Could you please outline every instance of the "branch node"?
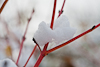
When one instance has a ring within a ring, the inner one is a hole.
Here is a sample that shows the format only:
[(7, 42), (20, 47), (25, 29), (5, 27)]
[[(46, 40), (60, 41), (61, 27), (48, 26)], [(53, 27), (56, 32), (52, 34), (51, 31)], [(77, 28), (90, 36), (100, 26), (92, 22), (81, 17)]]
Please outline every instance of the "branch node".
[(33, 38), (34, 44), (35, 42), (38, 47), (41, 53), (41, 48), (40, 47), (36, 41), (35, 38)]
[(91, 29), (92, 31), (95, 27), (95, 24)]
[(31, 18), (29, 18), (28, 20), (30, 23)]
[(24, 35), (22, 39), (25, 40), (26, 39)]
[(64, 11), (62, 9), (62, 11), (59, 10), (59, 14), (61, 12), (61, 15)]
[(36, 43), (37, 45), (37, 43), (34, 37), (33, 39), (34, 43)]

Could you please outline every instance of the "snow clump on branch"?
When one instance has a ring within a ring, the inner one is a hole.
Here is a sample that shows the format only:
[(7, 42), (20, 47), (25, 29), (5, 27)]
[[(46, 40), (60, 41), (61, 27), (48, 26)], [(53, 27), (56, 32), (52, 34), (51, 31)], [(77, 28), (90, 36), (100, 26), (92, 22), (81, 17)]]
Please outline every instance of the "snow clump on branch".
[(39, 46), (42, 46), (49, 42), (56, 42), (54, 43), (58, 44), (66, 40), (68, 40), (72, 38), (76, 31), (76, 29), (71, 27), (70, 28), (70, 24), (66, 16), (62, 15), (60, 17), (56, 19), (54, 23), (53, 30), (43, 21), (39, 24), (38, 30), (35, 32), (34, 37), (35, 40)]

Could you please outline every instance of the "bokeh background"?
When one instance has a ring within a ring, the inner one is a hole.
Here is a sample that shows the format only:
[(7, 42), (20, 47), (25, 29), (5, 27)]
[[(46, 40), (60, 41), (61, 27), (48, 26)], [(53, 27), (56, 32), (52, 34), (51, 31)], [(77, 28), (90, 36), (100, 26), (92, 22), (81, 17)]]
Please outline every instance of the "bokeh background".
[[(26, 39), (24, 43), (24, 46), (22, 52), (21, 57), (19, 61), (19, 66), (22, 67), (25, 63), (35, 45), (35, 44), (32, 40), (34, 34), (38, 28), (39, 23), (40, 23), (43, 21), (50, 24), (52, 15), (53, 5), (54, 0), (9, 0), (6, 5), (4, 9), (0, 15), (0, 60), (7, 58), (9, 58), (16, 62), (19, 51), (20, 43), (22, 39), (26, 26), (33, 10), (34, 10), (33, 17), (32, 15), (32, 20), (30, 21), (28, 30), (26, 35)], [(39, 67), (100, 67), (100, 27), (90, 33), (67, 45), (51, 53), (44, 58)], [(63, 11), (63, 15), (66, 15), (68, 18), (71, 26), (77, 29), (77, 30), (74, 36), (76, 36), (81, 33), (87, 30), (88, 29), (93, 28), (91, 27), (99, 23), (100, 23), (100, 0), (66, 0), (66, 2)], [(27, 66), (28, 67), (32, 67), (35, 63), (40, 53), (38, 48), (37, 48), (33, 56), (30, 60)], [(63, 0), (57, 0), (56, 14), (55, 19), (57, 18), (59, 10), (61, 9), (63, 2)], [(52, 45), (49, 45), (48, 49), (50, 49), (55, 46), (57, 45), (53, 44), (50, 44)], [(5, 0), (0, 0), (0, 7), (1, 7), (4, 1)]]

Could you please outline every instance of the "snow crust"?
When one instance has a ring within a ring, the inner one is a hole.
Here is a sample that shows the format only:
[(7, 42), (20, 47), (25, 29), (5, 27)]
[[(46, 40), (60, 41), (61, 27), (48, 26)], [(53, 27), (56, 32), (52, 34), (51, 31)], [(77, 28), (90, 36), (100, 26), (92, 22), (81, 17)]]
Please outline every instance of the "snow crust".
[(70, 28), (70, 24), (66, 16), (62, 15), (57, 19), (56, 19), (54, 23), (53, 30), (43, 21), (40, 23), (38, 29), (34, 35), (34, 37), (36, 41), (38, 44), (38, 45), (42, 46), (49, 42), (55, 42), (57, 44), (61, 43), (62, 41), (67, 40), (72, 38), (76, 31), (77, 30), (71, 27)]
[(17, 67), (15, 63), (10, 59), (6, 58), (8, 59), (0, 60), (0, 67)]

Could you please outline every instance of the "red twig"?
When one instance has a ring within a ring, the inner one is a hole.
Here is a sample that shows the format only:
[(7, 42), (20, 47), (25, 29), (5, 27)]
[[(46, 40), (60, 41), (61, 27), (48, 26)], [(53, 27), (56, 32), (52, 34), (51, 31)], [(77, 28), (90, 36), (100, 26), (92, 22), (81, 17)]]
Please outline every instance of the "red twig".
[(48, 46), (48, 42), (44, 47), (42, 52), (41, 52), (39, 57), (37, 61), (34, 66), (34, 67), (38, 67), (40, 64), (43, 58), (47, 55), (46, 52)]
[[(44, 48), (39, 57), (35, 65), (34, 66), (34, 67), (38, 67), (45, 55), (46, 57), (47, 53), (47, 48), (49, 43), (47, 43), (44, 47)], [(57, 0), (55, 0), (54, 3), (53, 14), (52, 15), (51, 24), (50, 28), (53, 29), (54, 19), (56, 7), (56, 4)], [(58, 18), (61, 14), (65, 3), (65, 0), (64, 1), (64, 2), (62, 6), (61, 10), (58, 16)]]
[(90, 29), (77, 36), (64, 43), (58, 46), (51, 49), (46, 52), (49, 53), (50, 53), (66, 45), (70, 43), (83, 36), (84, 35), (85, 35), (90, 32), (99, 27), (100, 26), (100, 22), (98, 25), (94, 26)]
[(9, 0), (5, 0), (5, 1), (1, 7), (0, 10), (0, 15), (5, 6), (8, 1)]
[[(49, 43), (45, 44), (45, 45), (42, 52), (41, 53), (37, 61), (34, 66), (34, 67), (38, 67), (40, 64), (45, 55), (47, 55), (46, 52), (47, 48)], [(50, 28), (53, 29), (54, 18), (55, 16), (56, 4), (57, 0), (54, 0), (54, 5), (52, 17), (51, 22)]]
[(7, 30), (8, 35), (10, 35), (19, 45), (20, 43), (20, 41), (19, 40), (11, 30), (10, 31), (8, 25), (4, 19), (0, 17), (0, 19), (4, 25), (6, 32)]
[(58, 16), (59, 17), (62, 13), (65, 3), (66, 0), (64, 0), (63, 4)]
[(25, 40), (24, 36), (20, 45), (20, 49), (17, 61), (16, 60), (16, 65), (18, 65), (19, 59), (21, 55), (22, 50), (24, 41), (25, 41)]
[[(42, 60), (44, 55), (47, 55), (46, 52), (48, 46), (48, 42), (44, 47), (43, 51), (41, 51), (40, 57), (38, 59), (35, 65), (37, 67), (40, 63)], [(55, 0), (54, 3), (53, 13), (52, 16), (50, 28), (53, 29), (54, 17), (55, 16), (56, 4), (57, 1)], [(64, 0), (61, 10), (58, 16), (58, 18), (61, 14), (66, 0)], [(39, 50), (40, 48), (38, 44)], [(43, 52), (44, 54), (42, 57)], [(31, 54), (32, 54), (32, 53), (31, 52)]]
[(38, 47), (41, 53), (41, 48), (40, 47), (34, 38), (33, 37), (34, 44), (35, 42)]
[(44, 57), (42, 54), (42, 51), (37, 61), (33, 67), (38, 67), (39, 66), (41, 62)]
[(29, 24), (30, 21), (34, 12), (34, 9), (29, 20), (28, 21), (26, 28), (22, 41), (20, 45), (20, 49), (17, 61), (16, 60), (16, 65), (18, 65), (19, 59), (22, 51), (23, 45), (24, 40), (25, 42), (25, 35), (26, 35)]
[(51, 24), (50, 28), (52, 29), (53, 27), (54, 19), (55, 15), (56, 5), (57, 0), (55, 0), (54, 3), (54, 5), (52, 17)]
[(37, 46), (36, 44), (32, 52), (24, 66), (25, 67), (26, 67), (27, 63), (29, 62), (29, 60), (33, 54)]

